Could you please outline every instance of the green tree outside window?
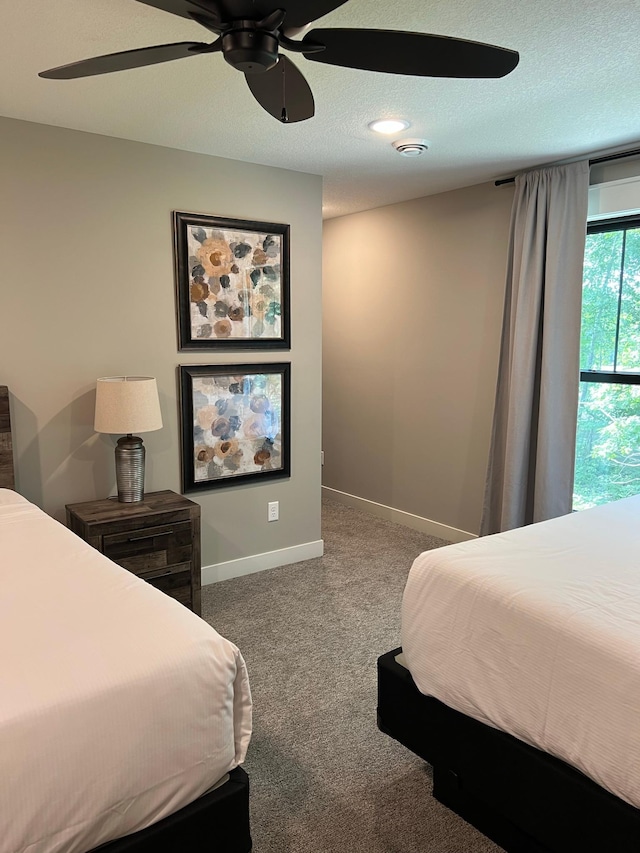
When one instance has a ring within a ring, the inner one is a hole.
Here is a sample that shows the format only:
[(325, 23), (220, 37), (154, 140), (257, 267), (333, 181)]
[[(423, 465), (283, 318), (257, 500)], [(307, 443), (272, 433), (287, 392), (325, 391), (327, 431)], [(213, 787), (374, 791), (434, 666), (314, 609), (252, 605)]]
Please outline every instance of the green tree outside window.
[(581, 378), (578, 414), (573, 507), (579, 510), (640, 493), (640, 217), (592, 223), (588, 229), (584, 264), (580, 364)]

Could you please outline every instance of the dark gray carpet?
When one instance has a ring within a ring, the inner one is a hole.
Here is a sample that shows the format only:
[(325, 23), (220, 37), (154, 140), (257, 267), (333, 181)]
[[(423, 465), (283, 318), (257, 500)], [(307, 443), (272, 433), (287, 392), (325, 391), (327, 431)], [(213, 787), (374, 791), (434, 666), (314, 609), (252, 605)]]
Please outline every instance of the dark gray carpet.
[(203, 617), (241, 649), (248, 667), (254, 703), (254, 732), (245, 767), (250, 776), (252, 829), (255, 853), (476, 853), (499, 853), (500, 849), (432, 798), (430, 768), (406, 749), (378, 731), (376, 724), (376, 657), (400, 644), (400, 601), (411, 561), (422, 551), (447, 543), (327, 500), (323, 505), (324, 557), (211, 585), (203, 589)]

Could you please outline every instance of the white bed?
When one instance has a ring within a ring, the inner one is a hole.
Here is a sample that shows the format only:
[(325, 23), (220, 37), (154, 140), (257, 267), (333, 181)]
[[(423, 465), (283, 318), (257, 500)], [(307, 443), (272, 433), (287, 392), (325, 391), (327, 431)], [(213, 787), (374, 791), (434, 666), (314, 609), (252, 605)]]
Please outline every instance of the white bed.
[(402, 614), (402, 645), (406, 664), (420, 692), (565, 761), (620, 798), (640, 808), (640, 500), (639, 496), (516, 530), (423, 553), (413, 563), (405, 590)]
[(195, 800), (243, 762), (251, 734), (251, 699), (245, 664), (238, 649), (185, 607), (111, 562), (46, 514), (9, 489), (0, 489), (0, 569), (3, 575), (0, 602), (0, 647), (3, 651), (0, 675), (0, 801), (2, 805), (0, 853), (81, 853), (159, 821)]

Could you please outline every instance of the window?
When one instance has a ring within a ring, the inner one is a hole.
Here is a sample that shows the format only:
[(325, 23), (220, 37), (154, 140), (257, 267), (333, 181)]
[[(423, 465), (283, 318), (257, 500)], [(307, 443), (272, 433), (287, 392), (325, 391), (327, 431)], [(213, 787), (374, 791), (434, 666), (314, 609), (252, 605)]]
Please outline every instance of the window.
[(580, 394), (579, 398), (573, 508), (579, 510), (640, 493), (640, 216), (591, 223), (588, 227), (584, 265), (580, 361)]

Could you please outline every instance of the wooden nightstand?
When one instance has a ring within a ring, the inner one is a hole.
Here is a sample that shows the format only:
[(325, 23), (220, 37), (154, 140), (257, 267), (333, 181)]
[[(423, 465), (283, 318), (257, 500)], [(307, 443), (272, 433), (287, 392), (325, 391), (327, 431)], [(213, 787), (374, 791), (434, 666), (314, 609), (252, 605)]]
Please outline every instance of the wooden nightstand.
[(201, 587), (200, 566), (200, 506), (184, 497), (168, 490), (147, 494), (139, 503), (121, 503), (115, 498), (111, 498), (66, 505), (67, 526), (84, 540), (118, 564), (179, 601), (199, 615), (201, 611), (200, 602)]

